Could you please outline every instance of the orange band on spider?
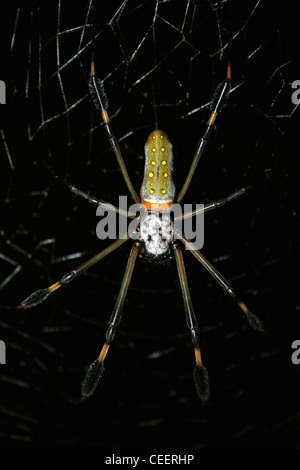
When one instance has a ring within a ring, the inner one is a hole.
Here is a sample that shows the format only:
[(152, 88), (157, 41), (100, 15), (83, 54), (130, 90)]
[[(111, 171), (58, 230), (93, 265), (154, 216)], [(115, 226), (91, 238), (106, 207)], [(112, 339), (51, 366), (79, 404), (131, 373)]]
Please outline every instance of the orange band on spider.
[(213, 125), (218, 113), (216, 112), (212, 112), (210, 118), (208, 122), (209, 125)]
[(195, 355), (196, 363), (199, 367), (200, 366), (202, 365), (202, 361), (200, 349), (199, 348), (195, 348)]
[(241, 301), (241, 302), (238, 303), (238, 304), (243, 311), (244, 313), (248, 312), (248, 308), (246, 307), (245, 303)]
[(227, 78), (226, 76), (227, 80), (231, 80), (231, 66), (229, 62), (227, 69)]
[(91, 77), (95, 77), (95, 65), (93, 60), (91, 63), (91, 69), (90, 73)]
[(110, 120), (109, 119), (107, 111), (104, 109), (102, 109), (102, 116), (103, 120), (105, 123), (109, 123)]
[(106, 344), (106, 342), (103, 346), (98, 358), (98, 362), (104, 362), (104, 360), (107, 354), (109, 348), (109, 344)]
[(152, 203), (148, 201), (142, 200), (142, 203), (147, 209), (152, 210), (161, 211), (168, 210), (172, 207), (173, 203), (174, 202), (162, 203)]
[(61, 287), (61, 283), (60, 282), (56, 282), (56, 283), (52, 285), (48, 288), (48, 292), (50, 292), (50, 293), (54, 291), (60, 287)]

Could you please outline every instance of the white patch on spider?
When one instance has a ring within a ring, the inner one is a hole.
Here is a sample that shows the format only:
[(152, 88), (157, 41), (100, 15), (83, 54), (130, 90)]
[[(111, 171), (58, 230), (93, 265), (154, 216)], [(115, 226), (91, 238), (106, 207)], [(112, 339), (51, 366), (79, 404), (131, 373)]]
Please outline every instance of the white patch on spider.
[(170, 214), (166, 214), (162, 213), (158, 214), (152, 212), (147, 214), (141, 222), (140, 227), (140, 238), (144, 243), (145, 248), (146, 252), (154, 256), (159, 256), (168, 253), (170, 248), (169, 247), (173, 239), (173, 223), (170, 218)]

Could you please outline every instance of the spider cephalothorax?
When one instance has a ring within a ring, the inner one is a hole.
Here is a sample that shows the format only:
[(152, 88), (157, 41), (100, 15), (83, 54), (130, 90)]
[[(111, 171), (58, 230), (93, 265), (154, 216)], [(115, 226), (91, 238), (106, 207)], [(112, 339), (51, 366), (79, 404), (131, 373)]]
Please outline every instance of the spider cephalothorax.
[(159, 263), (167, 262), (170, 258), (171, 253), (170, 246), (174, 236), (174, 232), (173, 221), (172, 221), (169, 213), (151, 212), (147, 212), (140, 222), (139, 239), (143, 244), (143, 255), (146, 260)]

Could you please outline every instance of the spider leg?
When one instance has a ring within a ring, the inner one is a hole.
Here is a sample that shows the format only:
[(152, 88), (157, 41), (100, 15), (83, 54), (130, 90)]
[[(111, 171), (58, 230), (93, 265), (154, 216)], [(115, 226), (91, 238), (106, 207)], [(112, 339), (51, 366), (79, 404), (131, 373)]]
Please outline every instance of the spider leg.
[(68, 182), (65, 182), (65, 183), (70, 191), (76, 195), (81, 197), (88, 201), (90, 203), (95, 205), (100, 206), (105, 210), (112, 210), (118, 213), (119, 214), (132, 219), (136, 218), (136, 214), (127, 211), (115, 206), (100, 199), (98, 199), (93, 196), (92, 196), (78, 188), (72, 184)]
[(140, 243), (135, 243), (132, 247), (128, 260), (122, 283), (116, 303), (112, 314), (110, 318), (105, 341), (100, 353), (97, 359), (91, 363), (84, 379), (81, 390), (82, 394), (82, 399), (85, 399), (91, 396), (94, 392), (104, 372), (104, 361), (111, 343), (113, 340), (118, 326), (121, 320), (125, 300), (135, 264), (137, 255), (140, 249)]
[(124, 238), (120, 238), (114, 242), (106, 248), (85, 262), (80, 265), (76, 267), (71, 271), (66, 274), (57, 282), (53, 284), (47, 288), (41, 289), (34, 292), (21, 302), (17, 307), (19, 309), (23, 309), (32, 308), (43, 302), (45, 300), (56, 290), (62, 286), (66, 285), (70, 282), (88, 269), (103, 258), (112, 252), (128, 240), (130, 236), (128, 232)]
[(220, 200), (206, 204), (204, 207), (182, 214), (174, 219), (177, 220), (181, 220), (189, 218), (197, 215), (203, 212), (205, 212), (224, 206), (225, 204), (242, 195), (245, 194), (248, 189), (247, 187), (242, 187), (242, 188), (226, 197)]
[(197, 148), (188, 174), (181, 190), (176, 201), (180, 203), (184, 196), (190, 184), (200, 158), (211, 134), (213, 126), (215, 122), (217, 116), (222, 110), (226, 105), (228, 100), (229, 94), (231, 87), (231, 69), (229, 64), (228, 66), (226, 79), (218, 85), (212, 99), (211, 104), (211, 114)]
[(128, 189), (132, 197), (137, 204), (140, 203), (140, 199), (134, 189), (127, 171), (121, 152), (118, 142), (113, 132), (112, 126), (107, 111), (108, 104), (106, 95), (104, 89), (103, 82), (95, 76), (95, 68), (93, 60), (91, 65), (90, 80), (89, 84), (90, 88), (90, 93), (96, 108), (101, 111), (102, 118), (104, 123), (106, 133), (112, 148), (114, 152), (120, 167), (124, 179)]
[(225, 279), (217, 270), (195, 247), (191, 241), (186, 238), (183, 235), (180, 239), (195, 257), (212, 276), (218, 283), (222, 287), (224, 291), (230, 295), (232, 299), (236, 302), (241, 309), (245, 315), (249, 325), (262, 334), (264, 332), (264, 328), (262, 323), (258, 317), (250, 311), (242, 300), (238, 296), (236, 292), (230, 282)]
[(135, 218), (136, 215), (120, 208), (113, 205), (95, 197), (84, 191), (78, 188), (71, 183), (65, 178), (55, 173), (51, 167), (45, 162), (43, 162), (44, 166), (51, 175), (62, 184), (68, 188), (71, 192), (77, 196), (81, 197), (86, 200), (91, 204), (95, 205), (100, 206), (105, 210), (112, 210), (123, 216), (130, 218)]
[(191, 299), (188, 284), (181, 248), (174, 242), (173, 246), (177, 267), (183, 297), (186, 316), (186, 321), (191, 334), (192, 341), (194, 348), (196, 364), (193, 375), (194, 377), (196, 388), (199, 398), (204, 402), (208, 402), (210, 394), (208, 375), (207, 371), (203, 364), (200, 349), (200, 343), (198, 326)]

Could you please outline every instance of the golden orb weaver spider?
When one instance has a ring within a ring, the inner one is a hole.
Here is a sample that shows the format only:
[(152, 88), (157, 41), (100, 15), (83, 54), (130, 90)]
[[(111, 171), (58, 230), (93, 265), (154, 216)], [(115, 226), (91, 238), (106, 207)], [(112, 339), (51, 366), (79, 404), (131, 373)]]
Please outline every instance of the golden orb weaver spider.
[[(190, 184), (203, 151), (209, 138), (217, 116), (227, 104), (231, 86), (231, 68), (228, 64), (226, 79), (218, 85), (211, 101), (211, 113), (197, 148), (187, 176), (179, 195), (175, 198), (175, 186), (172, 179), (173, 161), (172, 145), (164, 132), (158, 129), (150, 133), (145, 146), (145, 162), (144, 177), (141, 189), (141, 198), (135, 192), (126, 168), (117, 139), (114, 134), (107, 110), (107, 100), (102, 81), (96, 77), (94, 62), (92, 61), (89, 84), (91, 97), (96, 107), (101, 113), (106, 133), (128, 189), (134, 201), (144, 207), (144, 216), (140, 221), (138, 227), (139, 235), (133, 243), (115, 306), (110, 318), (104, 344), (97, 359), (91, 363), (82, 384), (82, 399), (86, 399), (93, 394), (104, 372), (104, 362), (122, 316), (124, 304), (137, 256), (141, 255), (157, 262), (165, 262), (172, 251), (175, 258), (184, 304), (187, 325), (191, 335), (195, 358), (194, 380), (199, 398), (206, 403), (209, 399), (210, 393), (207, 369), (203, 366), (201, 353), (199, 330), (191, 299), (182, 252), (179, 243), (175, 240), (173, 223), (170, 219), (167, 230), (163, 229), (163, 215), (175, 203), (181, 202)], [(106, 248), (62, 277), (59, 281), (46, 288), (35, 291), (18, 305), (19, 309), (31, 308), (41, 303), (60, 287), (66, 285), (103, 258), (118, 248), (132, 236), (129, 231), (125, 237), (121, 237)], [(183, 243), (223, 289), (239, 306), (251, 327), (263, 333), (263, 325), (257, 316), (250, 312), (245, 304), (238, 296), (232, 286), (195, 247), (189, 239), (182, 235), (179, 240)], [(245, 187), (221, 200), (207, 204), (201, 208), (181, 215), (182, 219), (192, 217), (200, 213), (218, 208), (247, 192)], [(109, 210), (113, 206), (88, 194), (69, 183), (65, 182), (70, 191), (91, 203)], [(128, 212), (124, 212), (127, 217), (136, 217)], [(117, 212), (123, 213), (121, 209), (114, 207)]]

